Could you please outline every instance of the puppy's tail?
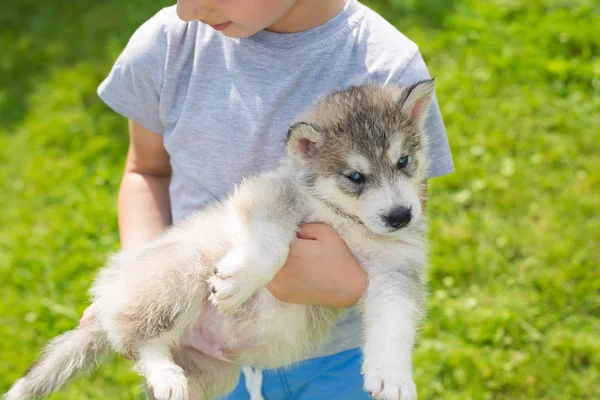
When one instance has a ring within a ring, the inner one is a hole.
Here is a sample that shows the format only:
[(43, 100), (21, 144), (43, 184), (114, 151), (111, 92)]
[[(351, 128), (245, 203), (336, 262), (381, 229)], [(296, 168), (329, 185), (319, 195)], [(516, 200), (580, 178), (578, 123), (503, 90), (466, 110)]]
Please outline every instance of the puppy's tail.
[(22, 378), (16, 381), (5, 397), (6, 400), (23, 400), (47, 396), (64, 385), (81, 370), (86, 369), (110, 346), (105, 334), (95, 321), (87, 325), (67, 332), (53, 339), (45, 348), (42, 355), (31, 365)]

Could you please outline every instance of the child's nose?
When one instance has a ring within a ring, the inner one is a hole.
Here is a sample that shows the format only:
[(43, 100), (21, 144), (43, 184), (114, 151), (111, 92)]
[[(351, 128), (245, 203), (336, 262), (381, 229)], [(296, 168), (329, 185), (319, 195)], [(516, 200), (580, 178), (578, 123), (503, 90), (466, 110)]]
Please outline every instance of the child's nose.
[(212, 7), (209, 1), (205, 0), (177, 0), (177, 13), (179, 18), (185, 21), (206, 20), (212, 12)]

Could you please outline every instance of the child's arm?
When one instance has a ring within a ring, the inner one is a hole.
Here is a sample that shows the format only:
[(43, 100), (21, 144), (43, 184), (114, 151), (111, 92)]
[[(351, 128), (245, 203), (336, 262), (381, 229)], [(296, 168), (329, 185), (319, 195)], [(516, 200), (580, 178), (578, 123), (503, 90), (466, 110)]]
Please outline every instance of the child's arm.
[(167, 227), (171, 219), (169, 193), (168, 189), (171, 175), (169, 156), (164, 147), (161, 136), (134, 122), (129, 121), (130, 143), (125, 169), (119, 193), (118, 207), (119, 229), (122, 248), (134, 247), (148, 242), (156, 237)]
[[(126, 248), (138, 246), (148, 242), (159, 235), (171, 221), (169, 193), (168, 189), (171, 175), (169, 156), (164, 147), (161, 136), (130, 120), (129, 124), (130, 144), (125, 169), (119, 192), (118, 211), (120, 238), (122, 248)], [(86, 324), (95, 319), (95, 311), (92, 303), (83, 313), (80, 324)]]

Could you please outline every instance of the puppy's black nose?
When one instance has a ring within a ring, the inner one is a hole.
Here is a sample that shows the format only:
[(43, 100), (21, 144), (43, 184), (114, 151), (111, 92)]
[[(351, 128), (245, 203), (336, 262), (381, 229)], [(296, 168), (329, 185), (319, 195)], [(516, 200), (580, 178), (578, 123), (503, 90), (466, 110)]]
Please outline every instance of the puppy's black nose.
[(411, 219), (411, 209), (406, 207), (399, 207), (392, 210), (390, 214), (385, 217), (386, 223), (391, 227), (397, 229), (404, 227), (410, 223)]

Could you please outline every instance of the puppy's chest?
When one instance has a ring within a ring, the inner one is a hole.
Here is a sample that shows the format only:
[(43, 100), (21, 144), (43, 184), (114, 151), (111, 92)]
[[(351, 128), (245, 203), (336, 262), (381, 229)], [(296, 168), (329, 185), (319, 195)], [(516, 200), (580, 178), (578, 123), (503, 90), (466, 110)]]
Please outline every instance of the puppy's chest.
[(399, 242), (394, 242), (390, 240), (384, 240), (371, 234), (367, 229), (351, 219), (342, 216), (325, 207), (319, 206), (315, 206), (307, 222), (316, 222), (325, 223), (331, 226), (340, 236), (344, 241), (354, 256), (363, 268), (372, 267), (383, 264), (388, 265), (392, 263), (397, 263), (402, 259), (403, 249), (405, 245)]

